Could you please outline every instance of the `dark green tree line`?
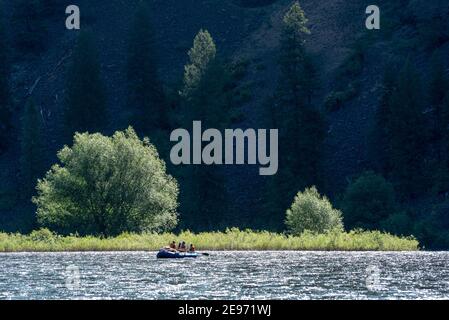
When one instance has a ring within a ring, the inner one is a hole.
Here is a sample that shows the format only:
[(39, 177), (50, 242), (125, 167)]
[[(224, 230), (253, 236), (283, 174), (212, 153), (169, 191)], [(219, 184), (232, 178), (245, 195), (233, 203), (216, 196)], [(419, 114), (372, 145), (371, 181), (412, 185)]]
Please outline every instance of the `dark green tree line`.
[(12, 124), (11, 121), (12, 112), (11, 111), (11, 105), (12, 101), (10, 89), (10, 59), (7, 41), (6, 40), (6, 34), (3, 23), (2, 19), (0, 17), (0, 154), (7, 148), (10, 143), (11, 136), (10, 132)]
[(403, 68), (399, 74), (394, 92), (388, 100), (388, 106), (389, 118), (385, 120), (385, 129), (390, 135), (387, 147), (388, 154), (387, 159), (390, 170), (387, 175), (395, 185), (400, 195), (407, 197), (416, 197), (421, 192), (425, 191), (429, 184), (425, 163), (426, 153), (428, 149), (427, 142), (429, 137), (427, 128), (428, 124), (423, 113), (424, 111), (425, 100), (421, 80), (418, 74), (411, 64), (407, 63)]
[(129, 95), (128, 100), (127, 116), (129, 124), (133, 125), (138, 133), (150, 135), (159, 129), (166, 129), (168, 125), (167, 101), (166, 101), (162, 84), (159, 78), (157, 60), (154, 30), (151, 25), (151, 17), (149, 8), (145, 2), (141, 2), (136, 12), (135, 19), (130, 35), (128, 48), (127, 74)]
[(21, 167), (21, 174), (22, 186), (21, 193), (26, 201), (30, 201), (34, 191), (38, 179), (42, 178), (46, 169), (44, 130), (42, 114), (32, 99), (30, 99), (26, 104), (21, 125), (21, 134), (20, 138), (21, 146), (21, 157), (20, 161)]
[[(231, 112), (230, 93), (228, 88), (229, 78), (228, 70), (216, 55), (217, 51), (215, 44), (209, 32), (202, 30), (195, 37), (193, 46), (189, 53), (189, 64), (185, 66), (184, 83), (182, 91), (182, 115), (179, 120), (183, 128), (191, 128), (193, 121), (202, 121), (203, 127), (208, 128), (224, 129), (229, 125)], [(183, 227), (194, 230), (217, 229), (224, 227), (227, 210), (227, 200), (225, 185), (225, 178), (221, 168), (216, 166), (194, 165), (183, 168), (184, 181), (181, 193), (181, 212)]]
[(282, 226), (282, 214), (298, 191), (315, 185), (320, 186), (322, 182), (321, 176), (321, 156), (322, 144), (325, 137), (326, 124), (322, 113), (312, 105), (314, 94), (318, 85), (318, 76), (312, 58), (305, 48), (305, 43), (310, 31), (307, 26), (308, 21), (299, 3), (294, 3), (284, 17), (280, 51), (280, 58), (279, 62), (281, 74), (278, 84), (278, 88), (274, 98), (273, 117), (274, 127), (279, 128), (280, 138), (280, 145), (279, 150), (280, 158), (279, 171), (277, 175), (268, 186), (269, 201), (268, 210), (271, 219), (280, 227)]
[(67, 82), (65, 112), (65, 121), (64, 126), (66, 139), (72, 139), (74, 132), (100, 132), (105, 129), (107, 122), (106, 97), (104, 85), (102, 79), (98, 54), (93, 36), (89, 31), (82, 31), (79, 35), (76, 46), (73, 53), (72, 62), (67, 74)]

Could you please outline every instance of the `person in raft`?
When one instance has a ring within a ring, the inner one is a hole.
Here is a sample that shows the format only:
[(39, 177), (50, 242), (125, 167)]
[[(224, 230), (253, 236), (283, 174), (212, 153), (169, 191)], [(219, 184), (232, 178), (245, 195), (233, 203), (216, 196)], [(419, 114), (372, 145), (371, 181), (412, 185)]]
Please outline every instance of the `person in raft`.
[(178, 251), (181, 252), (186, 252), (187, 250), (185, 241), (181, 241), (183, 242), (179, 243), (178, 247)]
[(190, 244), (189, 251), (190, 253), (194, 253), (195, 251), (195, 246), (192, 244)]
[(176, 251), (176, 242), (174, 241), (172, 241), (169, 246), (169, 251)]

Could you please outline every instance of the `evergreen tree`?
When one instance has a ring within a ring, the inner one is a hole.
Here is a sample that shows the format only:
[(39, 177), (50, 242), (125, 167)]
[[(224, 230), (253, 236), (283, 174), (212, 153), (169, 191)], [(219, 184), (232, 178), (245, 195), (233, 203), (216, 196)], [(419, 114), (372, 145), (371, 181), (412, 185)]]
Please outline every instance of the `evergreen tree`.
[[(228, 89), (229, 77), (228, 71), (216, 56), (216, 49), (212, 38), (208, 32), (201, 30), (195, 38), (193, 48), (189, 51), (190, 63), (185, 67), (184, 87), (181, 93), (184, 101), (181, 122), (185, 128), (190, 128), (193, 120), (201, 120), (204, 128), (211, 128), (222, 129), (228, 126), (230, 121), (230, 93)], [(184, 169), (184, 186), (181, 193), (181, 210), (183, 227), (193, 230), (215, 230), (224, 226), (227, 210), (226, 190), (224, 185), (225, 181), (222, 168), (216, 166), (197, 165)]]
[(445, 97), (449, 91), (449, 80), (445, 73), (441, 55), (439, 52), (435, 52), (431, 59), (431, 70), (429, 86), (429, 94), (430, 104), (432, 108), (433, 123), (432, 142), (435, 148), (437, 161), (440, 162), (443, 155), (443, 142), (445, 127), (447, 127), (447, 122), (444, 122), (444, 114), (443, 116), (444, 102)]
[(154, 32), (150, 24), (150, 10), (145, 2), (141, 2), (137, 10), (129, 41), (129, 49), (127, 67), (127, 75), (129, 86), (129, 90), (128, 109), (131, 114), (128, 118), (138, 133), (150, 134), (157, 129), (163, 129), (168, 127), (167, 103), (165, 99), (162, 85), (158, 75), (154, 39)]
[(183, 97), (188, 97), (196, 89), (209, 65), (209, 63), (215, 59), (216, 53), (216, 46), (210, 34), (207, 30), (200, 30), (194, 39), (193, 46), (188, 53), (189, 57), (189, 63), (185, 66), (184, 79), (184, 86), (182, 92)]
[(410, 63), (407, 63), (401, 72), (398, 79), (397, 88), (391, 99), (391, 117), (388, 123), (389, 129), (391, 133), (391, 147), (389, 151), (389, 159), (392, 171), (391, 174), (393, 183), (397, 186), (396, 190), (406, 197), (416, 197), (428, 184), (424, 164), (424, 160), (426, 156), (428, 138), (426, 125), (423, 113), (424, 109), (424, 100), (420, 78)]
[[(295, 2), (284, 16), (280, 53), (280, 67), (281, 73), (278, 89), (275, 95), (274, 120), (280, 131), (280, 168), (273, 184), (269, 184), (268, 190), (271, 200), (268, 211), (274, 221), (278, 221), (277, 227), (282, 227), (282, 215), (297, 191), (313, 185), (318, 185), (322, 183), (321, 174), (321, 156), (322, 144), (325, 137), (325, 122), (322, 113), (312, 106), (312, 99), (317, 86), (317, 73), (312, 60), (305, 47), (306, 38), (310, 31), (307, 27), (307, 19), (298, 2)], [(278, 194), (273, 196), (273, 190)]]
[(82, 31), (79, 35), (76, 47), (73, 54), (73, 60), (68, 73), (66, 100), (65, 123), (66, 137), (72, 139), (74, 132), (96, 132), (101, 131), (105, 128), (106, 106), (106, 98), (103, 83), (101, 77), (97, 51), (93, 37), (90, 32)]
[(9, 60), (8, 47), (5, 38), (5, 34), (2, 22), (0, 20), (0, 154), (6, 149), (9, 144), (11, 124), (11, 101), (9, 81), (10, 73), (10, 64)]
[(21, 126), (21, 157), (20, 161), (21, 167), (21, 172), (23, 195), (26, 200), (30, 200), (36, 186), (38, 179), (43, 177), (45, 170), (44, 133), (42, 116), (35, 103), (31, 100), (26, 103)]
[(449, 126), (447, 125), (449, 123), (449, 90), (441, 104), (441, 118), (440, 122), (443, 124), (446, 124), (441, 126), (441, 138), (438, 151), (439, 153), (439, 158), (438, 169), (436, 173), (436, 190), (439, 192), (445, 192), (449, 191)]
[(392, 171), (389, 156), (391, 152), (391, 135), (392, 135), (390, 122), (391, 118), (392, 98), (395, 92), (397, 83), (397, 78), (395, 70), (392, 65), (388, 64), (385, 68), (382, 83), (380, 103), (376, 112), (374, 125), (372, 135), (373, 140), (370, 147), (371, 157), (373, 160), (373, 165), (385, 175), (389, 175)]
[(12, 20), (14, 24), (15, 35), (14, 37), (16, 46), (20, 53), (36, 52), (42, 50), (44, 46), (47, 30), (43, 16), (44, 7), (42, 1), (43, 0), (18, 0), (14, 2)]
[(342, 210), (344, 213), (344, 218), (345, 224), (348, 229), (359, 228), (371, 230), (375, 230), (379, 229), (383, 222), (393, 215), (397, 213), (398, 208), (396, 203), (393, 185), (387, 181), (380, 175), (375, 174), (374, 172), (369, 171), (364, 173), (354, 181), (349, 184), (345, 191), (342, 203)]

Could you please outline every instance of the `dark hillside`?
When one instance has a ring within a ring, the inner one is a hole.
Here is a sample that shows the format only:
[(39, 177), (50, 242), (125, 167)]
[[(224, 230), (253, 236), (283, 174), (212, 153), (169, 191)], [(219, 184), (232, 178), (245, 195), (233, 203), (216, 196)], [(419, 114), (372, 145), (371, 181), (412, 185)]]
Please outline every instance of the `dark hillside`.
[[(431, 56), (436, 52), (445, 58), (443, 62), (444, 73), (449, 75), (449, 4), (444, 0), (420, 1), (410, 0), (380, 1), (382, 30), (366, 30), (365, 25), (367, 1), (328, 0), (324, 1), (304, 0), (300, 3), (308, 19), (311, 33), (306, 42), (306, 47), (318, 67), (320, 86), (312, 102), (315, 108), (324, 112), (327, 124), (323, 150), (323, 183), (320, 191), (330, 196), (332, 200), (340, 199), (348, 184), (366, 170), (378, 170), (378, 161), (372, 150), (374, 125), (383, 90), (382, 81), (386, 64), (392, 66), (398, 75), (407, 60), (422, 77), (423, 87), (428, 88)], [(149, 0), (156, 45), (159, 70), (166, 91), (175, 105), (182, 82), (183, 72), (194, 37), (200, 29), (207, 29), (215, 41), (219, 57), (241, 71), (235, 84), (240, 94), (240, 115), (231, 126), (238, 128), (264, 128), (269, 126), (271, 100), (277, 89), (280, 70), (278, 65), (283, 16), (292, 4), (291, 0), (163, 0)], [(55, 161), (55, 155), (62, 145), (63, 113), (67, 74), (76, 41), (77, 32), (65, 30), (64, 24), (66, 0), (57, 1), (53, 13), (43, 17), (45, 28), (45, 44), (38, 52), (28, 53), (16, 49), (13, 57), (12, 88), (14, 99), (14, 136), (18, 134), (26, 100), (32, 95), (44, 122), (48, 166)], [(100, 55), (101, 75), (106, 85), (108, 134), (128, 126), (123, 112), (126, 108), (126, 72), (127, 42), (138, 0), (78, 0), (82, 18), (82, 28), (90, 29), (94, 35)], [(256, 166), (231, 166), (225, 168), (226, 186), (230, 200), (228, 226), (265, 228), (257, 213), (262, 208), (266, 183), (273, 179), (258, 177)], [(19, 187), (20, 176), (19, 171), (20, 143), (13, 143), (7, 152), (0, 156), (0, 229), (15, 230), (23, 215), (32, 216), (29, 203), (17, 202), (16, 191)], [(423, 195), (402, 201), (405, 208), (413, 204), (416, 216), (422, 216), (431, 211), (435, 205), (445, 201), (444, 192), (437, 194), (429, 187)], [(6, 21), (14, 20), (13, 1), (2, 1)], [(425, 108), (424, 117), (431, 123), (431, 105)], [(430, 150), (425, 160), (432, 164), (433, 156)], [(448, 206), (438, 206), (439, 214)], [(16, 29), (21, 27), (15, 22), (10, 25)], [(14, 30), (10, 29), (9, 36), (14, 39)]]

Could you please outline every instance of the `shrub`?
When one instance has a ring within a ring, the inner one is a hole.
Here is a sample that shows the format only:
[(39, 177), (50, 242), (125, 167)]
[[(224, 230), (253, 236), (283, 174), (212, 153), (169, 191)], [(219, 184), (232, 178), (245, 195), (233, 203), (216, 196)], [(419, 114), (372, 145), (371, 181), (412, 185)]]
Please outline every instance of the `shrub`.
[(394, 213), (384, 220), (380, 222), (380, 228), (385, 231), (390, 232), (397, 235), (410, 235), (413, 230), (413, 223), (409, 215), (405, 212), (397, 212), (399, 213)]
[(37, 207), (38, 220), (41, 225), (62, 233), (98, 234), (107, 236), (119, 234), (126, 231), (138, 232), (152, 230), (169, 230), (177, 225), (177, 206), (178, 188), (176, 180), (166, 173), (165, 163), (159, 157), (156, 149), (146, 138), (143, 142), (138, 138), (133, 129), (130, 128), (123, 132), (117, 132), (111, 137), (106, 137), (100, 134), (76, 133), (73, 148), (65, 147), (57, 154), (62, 165), (55, 165), (47, 174), (45, 179), (39, 181), (37, 186), (38, 194), (33, 200)]
[(55, 239), (56, 235), (48, 229), (47, 228), (43, 228), (43, 229), (32, 231), (29, 237), (32, 241), (41, 242), (45, 242), (49, 243), (53, 241)]
[[(344, 213), (345, 222), (348, 228), (352, 228), (357, 227), (367, 229), (376, 229), (380, 227), (380, 222), (396, 212), (396, 203), (394, 190), (392, 184), (388, 182), (381, 176), (369, 171), (364, 173), (347, 187), (344, 195), (342, 208)], [(395, 220), (400, 219), (399, 215)]]
[(330, 201), (325, 196), (321, 196), (315, 187), (308, 188), (303, 192), (298, 193), (290, 209), (287, 210), (286, 224), (290, 232), (294, 234), (300, 234), (307, 230), (318, 233), (324, 233), (328, 231), (337, 229), (342, 230), (343, 229), (342, 216), (340, 210), (334, 209)]

